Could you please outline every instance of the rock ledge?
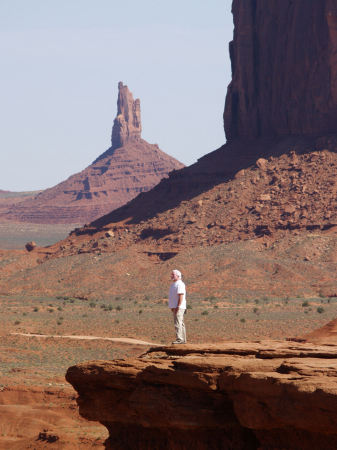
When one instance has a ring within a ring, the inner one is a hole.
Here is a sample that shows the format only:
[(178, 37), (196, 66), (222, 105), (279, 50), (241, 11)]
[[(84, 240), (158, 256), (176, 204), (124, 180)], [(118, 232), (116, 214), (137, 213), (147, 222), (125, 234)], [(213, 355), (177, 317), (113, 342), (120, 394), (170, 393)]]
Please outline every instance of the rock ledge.
[(290, 342), (263, 341), (253, 343), (231, 342), (214, 345), (195, 345), (153, 348), (139, 358), (131, 360), (101, 361), (86, 362), (69, 368), (65, 377), (79, 393), (78, 403), (81, 415), (89, 420), (99, 421), (108, 428), (110, 436), (106, 443), (106, 449), (228, 449), (295, 449), (333, 449), (337, 448), (337, 346)]

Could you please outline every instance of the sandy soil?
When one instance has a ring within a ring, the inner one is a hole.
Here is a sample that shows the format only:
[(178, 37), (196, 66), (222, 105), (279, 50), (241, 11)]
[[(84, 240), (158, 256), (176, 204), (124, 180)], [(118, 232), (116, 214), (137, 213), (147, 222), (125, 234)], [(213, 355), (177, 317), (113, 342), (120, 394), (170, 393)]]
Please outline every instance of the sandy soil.
[(23, 333), (10, 333), (13, 335), (17, 335), (29, 337), (48, 338), (64, 338), (80, 340), (100, 340), (123, 343), (140, 345), (151, 346), (159, 346), (162, 344), (148, 342), (140, 340), (129, 338), (113, 338), (94, 336), (90, 336), (58, 335), (45, 335), (41, 334)]

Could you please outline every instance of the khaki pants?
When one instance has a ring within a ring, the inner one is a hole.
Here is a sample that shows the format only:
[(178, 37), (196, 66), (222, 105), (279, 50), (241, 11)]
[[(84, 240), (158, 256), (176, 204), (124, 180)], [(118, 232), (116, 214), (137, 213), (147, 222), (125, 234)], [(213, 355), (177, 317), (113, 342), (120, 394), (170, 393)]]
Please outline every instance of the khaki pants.
[(179, 341), (186, 342), (186, 331), (184, 321), (184, 316), (185, 310), (183, 309), (178, 309), (177, 314), (173, 309), (174, 327), (175, 325), (176, 339)]

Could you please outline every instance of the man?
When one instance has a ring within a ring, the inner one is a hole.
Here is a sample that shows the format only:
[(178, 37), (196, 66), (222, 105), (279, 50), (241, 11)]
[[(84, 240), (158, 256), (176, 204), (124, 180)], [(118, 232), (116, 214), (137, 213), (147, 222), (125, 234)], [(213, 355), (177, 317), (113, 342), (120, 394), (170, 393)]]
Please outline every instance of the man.
[(184, 321), (184, 315), (186, 308), (186, 290), (185, 285), (181, 278), (182, 278), (182, 273), (176, 269), (171, 272), (171, 278), (173, 282), (170, 287), (169, 294), (169, 307), (172, 311), (173, 315), (176, 334), (176, 340), (171, 343), (173, 344), (186, 344), (186, 333)]

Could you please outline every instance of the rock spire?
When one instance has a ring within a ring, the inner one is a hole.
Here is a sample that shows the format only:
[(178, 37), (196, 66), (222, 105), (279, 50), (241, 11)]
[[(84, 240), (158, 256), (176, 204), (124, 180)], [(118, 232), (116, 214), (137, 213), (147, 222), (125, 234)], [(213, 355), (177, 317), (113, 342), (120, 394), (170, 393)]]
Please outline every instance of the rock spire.
[(232, 81), (228, 88), (224, 117), (225, 128), (227, 139), (292, 135), (307, 136), (324, 135), (337, 132), (337, 0), (233, 0), (232, 9), (235, 27), (233, 40), (230, 44), (230, 54), (232, 66)]
[(141, 139), (141, 124), (140, 101), (139, 99), (134, 100), (132, 94), (129, 90), (128, 87), (121, 82), (119, 82), (118, 87), (117, 115), (114, 121), (111, 140), (112, 150), (123, 146), (126, 142), (133, 141), (137, 141)]

